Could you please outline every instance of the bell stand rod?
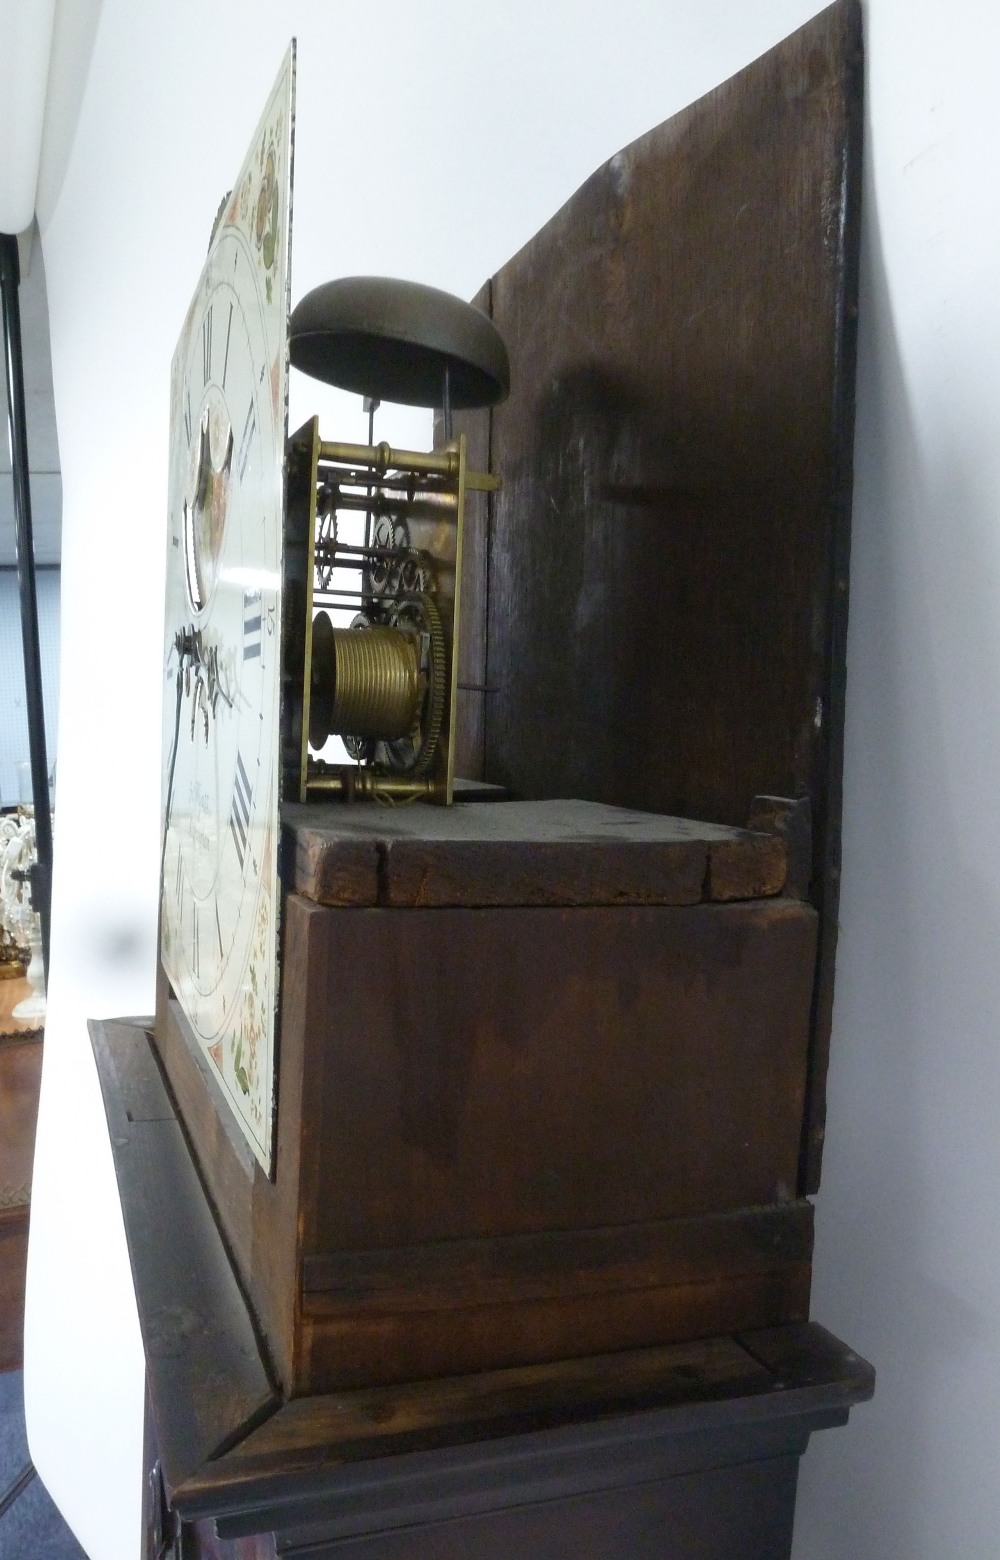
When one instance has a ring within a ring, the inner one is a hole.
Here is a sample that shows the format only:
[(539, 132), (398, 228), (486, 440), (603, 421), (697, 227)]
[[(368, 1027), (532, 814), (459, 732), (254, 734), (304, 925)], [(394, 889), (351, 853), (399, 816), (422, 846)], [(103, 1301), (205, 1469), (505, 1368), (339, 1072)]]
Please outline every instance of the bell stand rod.
[[(370, 547), (372, 530), (372, 513), (374, 489), (369, 470), (366, 492), (365, 517), (364, 544), (366, 550)], [(370, 447), (374, 445), (374, 421), (375, 413), (381, 403), (377, 397), (364, 396), (363, 405), (368, 417), (368, 442)], [(362, 606), (364, 610), (370, 603), (362, 593)]]
[(44, 722), (43, 698), (29, 481), (19, 297), (20, 269), (16, 235), (0, 234), (0, 274), (9, 430), (15, 518), (15, 529), (32, 789), (35, 815), (36, 859), (30, 875), (32, 903), (40, 918), (43, 965), (48, 980), (52, 862), (52, 832)]

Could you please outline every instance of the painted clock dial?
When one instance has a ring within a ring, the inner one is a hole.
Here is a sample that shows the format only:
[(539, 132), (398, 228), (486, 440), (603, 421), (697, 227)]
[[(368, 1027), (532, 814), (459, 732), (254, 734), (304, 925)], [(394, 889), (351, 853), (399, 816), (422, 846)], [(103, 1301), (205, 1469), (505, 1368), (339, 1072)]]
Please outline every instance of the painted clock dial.
[(270, 1170), (275, 1096), (275, 1014), (277, 1001), (279, 909), (278, 876), (279, 722), (283, 544), (283, 457), (286, 433), (287, 337), (294, 54), (290, 49), (234, 188), (219, 214), (207, 258), (172, 364), (164, 693), (161, 961), (173, 992), (258, 1160)]

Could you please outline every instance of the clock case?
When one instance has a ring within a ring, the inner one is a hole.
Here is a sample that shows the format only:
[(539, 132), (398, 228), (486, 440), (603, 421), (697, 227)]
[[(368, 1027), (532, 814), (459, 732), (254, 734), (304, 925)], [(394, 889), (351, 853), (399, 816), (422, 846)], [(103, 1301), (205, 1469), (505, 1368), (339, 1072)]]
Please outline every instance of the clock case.
[[(154, 1046), (244, 1296), (277, 1399), (601, 1353), (801, 1321), (808, 1315), (812, 1212), (821, 1159), (837, 916), (860, 185), (861, 38), (858, 6), (842, 0), (746, 70), (611, 159), (479, 293), (511, 351), (513, 393), (504, 407), (459, 416), (473, 467), (501, 477), (499, 494), (469, 494), (463, 567), (463, 635), (456, 708), (459, 772), (522, 799), (465, 801), (453, 809), (284, 808), (280, 1070), (275, 1177), (268, 1178), (237, 1131), (175, 1005), (161, 987)], [(218, 1412), (216, 1447), (274, 1407), (273, 1396)]]

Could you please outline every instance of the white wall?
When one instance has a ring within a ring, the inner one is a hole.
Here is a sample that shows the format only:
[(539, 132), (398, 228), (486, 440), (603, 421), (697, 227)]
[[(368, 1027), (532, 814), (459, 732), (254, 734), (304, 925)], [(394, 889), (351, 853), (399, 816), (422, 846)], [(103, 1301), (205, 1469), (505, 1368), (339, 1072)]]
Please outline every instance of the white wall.
[[(169, 361), (219, 198), (236, 169), (291, 32), (300, 38), (293, 298), (328, 276), (368, 270), (416, 277), (467, 295), (515, 250), (598, 163), (807, 20), (814, 0), (491, 0), (302, 0), (282, 6), (263, 0), (105, 0), (71, 162), (42, 219), (65, 505), (59, 827), (49, 1016), (29, 1264), (26, 1383), (30, 1445), (41, 1474), (94, 1560), (131, 1560), (138, 1548), (142, 1360), (108, 1143), (83, 1020), (152, 1006), (157, 869), (159, 684)], [(797, 1553), (805, 1560), (925, 1560), (995, 1552), (997, 1351), (994, 1114), (998, 823), (992, 759), (1000, 694), (999, 531), (992, 483), (1000, 368), (995, 273), (997, 111), (989, 90), (997, 27), (975, 2), (871, 0), (872, 91), (850, 664), (844, 901), (825, 1188), (820, 1203), (815, 1314), (879, 1364), (877, 1403), (813, 1444), (804, 1464)], [(302, 383), (294, 388), (292, 423), (323, 403)]]
[(803, 1464), (796, 1549), (802, 1560), (935, 1560), (1000, 1554), (1000, 1477), (996, 1453), (1000, 1406), (1000, 791), (1000, 186), (996, 174), (1000, 103), (995, 80), (1000, 12), (976, 0), (870, 0), (868, 41), (870, 89), (849, 651), (843, 890), (826, 1156), (819, 1208), (813, 1313), (878, 1365), (877, 1398), (842, 1431), (816, 1438)]

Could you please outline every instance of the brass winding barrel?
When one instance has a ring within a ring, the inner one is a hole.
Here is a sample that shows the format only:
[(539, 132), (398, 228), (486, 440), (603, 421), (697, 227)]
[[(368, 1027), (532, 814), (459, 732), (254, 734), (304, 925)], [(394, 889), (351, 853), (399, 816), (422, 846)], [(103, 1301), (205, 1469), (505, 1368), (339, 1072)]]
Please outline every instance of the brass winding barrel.
[(310, 742), (318, 749), (331, 734), (390, 741), (409, 735), (418, 719), (421, 696), (417, 645), (412, 637), (401, 629), (382, 626), (334, 627), (324, 611), (314, 620), (312, 683), (310, 710)]

